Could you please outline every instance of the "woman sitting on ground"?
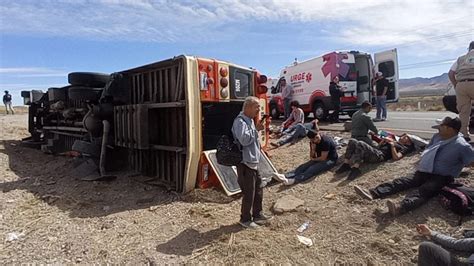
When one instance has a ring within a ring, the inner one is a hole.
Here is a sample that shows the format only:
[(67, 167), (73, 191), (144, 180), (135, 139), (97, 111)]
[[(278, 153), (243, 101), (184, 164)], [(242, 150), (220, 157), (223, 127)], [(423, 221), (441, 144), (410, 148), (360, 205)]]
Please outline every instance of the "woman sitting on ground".
[(276, 179), (282, 182), (286, 185), (291, 185), (295, 183), (301, 182), (330, 169), (336, 164), (338, 157), (336, 149), (336, 145), (332, 137), (321, 134), (312, 130), (308, 130), (307, 136), (310, 140), (310, 160), (302, 165), (298, 166), (295, 170), (285, 174), (275, 174), (275, 179)]
[(372, 147), (365, 142), (354, 139), (350, 139), (344, 156), (345, 160), (339, 169), (336, 170), (335, 174), (340, 174), (349, 171), (348, 180), (353, 180), (362, 174), (359, 168), (361, 163), (378, 163), (390, 160), (391, 159), (395, 161), (400, 159), (411, 152), (415, 151), (415, 145), (407, 133), (400, 136), (399, 141), (396, 141), (391, 138), (383, 138), (377, 147)]

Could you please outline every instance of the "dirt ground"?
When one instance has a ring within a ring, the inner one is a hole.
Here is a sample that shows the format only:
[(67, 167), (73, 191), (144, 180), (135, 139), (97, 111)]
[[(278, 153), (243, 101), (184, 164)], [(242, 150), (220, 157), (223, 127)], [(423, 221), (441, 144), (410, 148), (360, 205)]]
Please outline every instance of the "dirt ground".
[[(276, 216), (269, 225), (256, 230), (243, 230), (235, 223), (239, 220), (240, 197), (228, 197), (218, 190), (196, 190), (184, 196), (142, 183), (138, 177), (125, 173), (111, 183), (77, 181), (70, 172), (74, 164), (74, 158), (46, 155), (40, 151), (20, 146), (20, 139), (27, 136), (26, 124), (27, 115), (0, 116), (0, 237), (0, 264), (39, 263), (78, 263), (82, 264), (99, 263), (153, 264), (176, 263), (198, 263), (305, 264), (309, 263), (328, 264), (416, 264), (417, 247), (423, 239), (413, 230), (416, 223), (426, 223), (436, 230), (457, 236), (466, 228), (473, 227), (474, 223), (468, 219), (460, 226), (456, 225), (459, 217), (441, 208), (436, 199), (416, 210), (395, 219), (389, 218), (379, 212), (385, 212), (385, 200), (369, 202), (357, 196), (352, 189), (355, 184), (369, 187), (412, 171), (419, 156), (414, 155), (398, 161), (364, 167), (364, 175), (350, 183), (334, 176), (332, 172), (325, 173), (308, 182), (287, 188), (277, 184), (264, 189), (264, 208), (269, 213), (273, 203), (286, 194), (305, 200), (305, 204), (294, 212)], [(294, 145), (283, 147), (270, 152), (274, 164), (282, 172), (292, 169), (308, 158), (308, 143), (304, 140)], [(311, 225), (302, 235), (312, 239), (315, 244), (309, 248), (298, 242), (296, 229), (307, 220)], [(326, 132), (334, 136), (348, 137), (346, 133)], [(474, 175), (466, 172), (463, 181)], [(392, 198), (400, 199), (403, 194)], [(338, 151), (341, 156), (344, 148)]]

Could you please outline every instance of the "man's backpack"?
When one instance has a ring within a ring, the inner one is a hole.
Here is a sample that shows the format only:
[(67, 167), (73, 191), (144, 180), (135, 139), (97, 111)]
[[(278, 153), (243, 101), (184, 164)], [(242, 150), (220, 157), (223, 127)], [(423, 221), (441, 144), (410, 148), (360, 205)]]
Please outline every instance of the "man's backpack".
[(474, 188), (467, 187), (461, 184), (450, 184), (450, 185), (443, 187), (440, 193), (441, 195), (441, 205), (445, 208), (452, 211), (457, 214), (461, 216), (460, 223), (462, 223), (462, 216), (469, 216), (473, 214), (474, 208)]
[(227, 135), (222, 135), (220, 139), (218, 140), (217, 147), (216, 158), (218, 163), (223, 165), (230, 166), (235, 166), (239, 164), (242, 160), (243, 156), (242, 157), (242, 152), (238, 145), (234, 142), (232, 138)]
[(12, 98), (10, 94), (5, 94), (3, 97), (3, 101), (5, 102), (9, 102), (13, 99)]

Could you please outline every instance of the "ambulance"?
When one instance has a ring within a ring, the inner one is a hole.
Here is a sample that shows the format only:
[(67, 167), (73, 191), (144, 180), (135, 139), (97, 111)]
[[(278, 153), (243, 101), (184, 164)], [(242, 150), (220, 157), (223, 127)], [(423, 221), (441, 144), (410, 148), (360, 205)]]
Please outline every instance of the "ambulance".
[(344, 94), (341, 98), (341, 113), (351, 115), (359, 109), (362, 103), (367, 100), (372, 101), (375, 96), (372, 92), (374, 86), (373, 81), (376, 72), (380, 71), (389, 82), (389, 86), (387, 96), (387, 103), (397, 102), (399, 98), (399, 88), (398, 84), (399, 76), (397, 53), (396, 49), (390, 50), (374, 54), (373, 59), (371, 55), (367, 53), (356, 51), (335, 51), (301, 62), (296, 62), (282, 69), (278, 81), (275, 86), (271, 86), (268, 95), (270, 107), (270, 113), (273, 119), (278, 119), (284, 112), (283, 102), (280, 83), (283, 78), (293, 87), (293, 92), (292, 99), (298, 101), (306, 116), (312, 113), (314, 117), (320, 120), (325, 120), (330, 111), (334, 109), (330, 100), (329, 83), (335, 76), (339, 76), (340, 81), (339, 85), (344, 88)]

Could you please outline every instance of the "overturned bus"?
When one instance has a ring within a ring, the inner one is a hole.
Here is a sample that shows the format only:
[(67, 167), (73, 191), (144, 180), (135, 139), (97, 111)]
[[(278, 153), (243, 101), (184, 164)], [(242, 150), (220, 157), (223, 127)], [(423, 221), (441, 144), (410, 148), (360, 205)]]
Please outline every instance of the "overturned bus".
[[(29, 131), (32, 136), (22, 141), (27, 145), (39, 146), (45, 153), (58, 154), (74, 150), (82, 161), (77, 169), (94, 169), (90, 173), (77, 170), (84, 175), (110, 176), (111, 171), (130, 170), (150, 177), (154, 182), (176, 191), (186, 193), (197, 186), (204, 187), (221, 186), (228, 195), (239, 193), (235, 168), (218, 164), (215, 157), (215, 150), (218, 140), (222, 135), (229, 134), (234, 119), (241, 110), (244, 100), (248, 96), (257, 96), (261, 102), (260, 116), (268, 112), (266, 77), (253, 69), (218, 60), (186, 56), (178, 56), (170, 59), (107, 75), (87, 72), (71, 72), (68, 77), (69, 85), (58, 88), (49, 88), (47, 92), (37, 91), (23, 91), (22, 95), (29, 108)], [(276, 170), (264, 154), (260, 164), (263, 178), (269, 178)], [(267, 147), (269, 120), (265, 129), (259, 136), (263, 148)]]

